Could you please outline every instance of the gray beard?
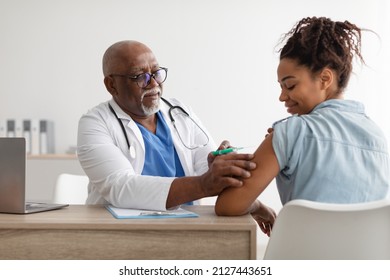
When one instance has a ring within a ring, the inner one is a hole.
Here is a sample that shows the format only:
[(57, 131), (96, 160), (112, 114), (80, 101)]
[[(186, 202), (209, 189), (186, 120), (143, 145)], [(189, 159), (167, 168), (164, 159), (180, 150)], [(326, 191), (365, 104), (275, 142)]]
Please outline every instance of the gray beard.
[(160, 97), (157, 102), (154, 103), (151, 107), (147, 107), (142, 104), (142, 109), (144, 113), (148, 116), (152, 115), (156, 113), (160, 110), (160, 99), (161, 101)]

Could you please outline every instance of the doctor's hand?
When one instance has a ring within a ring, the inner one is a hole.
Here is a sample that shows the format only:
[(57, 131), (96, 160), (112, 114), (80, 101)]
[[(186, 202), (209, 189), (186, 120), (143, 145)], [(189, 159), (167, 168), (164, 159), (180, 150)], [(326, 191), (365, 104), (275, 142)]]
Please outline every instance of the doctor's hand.
[(255, 155), (251, 154), (246, 154), (230, 153), (228, 154), (213, 156), (211, 154), (212, 160), (209, 164), (209, 170), (201, 176), (201, 185), (206, 196), (213, 196), (217, 195), (227, 187), (241, 187), (243, 184), (243, 179), (251, 176), (250, 172), (256, 168), (256, 164), (252, 161)]
[[(229, 141), (228, 140), (224, 140), (220, 145), (217, 150), (223, 150), (229, 148), (231, 148), (232, 147)], [(207, 159), (209, 167), (210, 167), (211, 164), (217, 156), (216, 156), (211, 153), (209, 153)]]
[[(189, 176), (179, 177), (173, 180), (168, 195), (166, 205), (167, 209), (180, 205), (187, 202), (192, 201), (206, 197), (216, 196), (226, 188), (229, 187), (241, 187), (243, 184), (243, 179), (251, 176), (250, 172), (256, 168), (256, 164), (252, 161), (255, 155), (251, 154), (240, 154), (233, 152), (217, 156), (213, 156), (210, 152), (209, 157), (209, 170), (202, 175), (198, 176)], [(229, 145), (226, 140), (226, 146), (219, 146), (224, 149), (230, 146)]]
[(265, 138), (268, 137), (272, 132), (273, 134), (274, 129), (272, 128), (268, 128), (267, 131), (267, 135), (266, 133)]

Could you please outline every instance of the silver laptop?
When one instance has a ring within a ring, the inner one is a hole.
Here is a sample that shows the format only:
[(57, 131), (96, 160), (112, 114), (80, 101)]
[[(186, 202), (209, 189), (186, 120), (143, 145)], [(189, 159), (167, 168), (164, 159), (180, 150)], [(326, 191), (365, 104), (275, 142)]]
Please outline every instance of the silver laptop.
[(26, 190), (26, 143), (25, 138), (0, 138), (0, 213), (6, 213), (25, 214), (45, 211), (57, 209), (68, 206), (68, 204), (53, 204), (34, 202), (26, 202), (25, 198)]

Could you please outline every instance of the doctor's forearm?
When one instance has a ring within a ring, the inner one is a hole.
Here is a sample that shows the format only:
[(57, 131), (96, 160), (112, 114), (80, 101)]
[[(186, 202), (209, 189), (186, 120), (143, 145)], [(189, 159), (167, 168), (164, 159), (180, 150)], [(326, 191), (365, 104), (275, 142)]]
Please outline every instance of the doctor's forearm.
[(168, 195), (166, 205), (166, 209), (180, 205), (187, 202), (194, 201), (207, 196), (202, 187), (202, 182), (200, 176), (194, 176), (190, 177), (186, 177), (176, 178), (172, 183)]

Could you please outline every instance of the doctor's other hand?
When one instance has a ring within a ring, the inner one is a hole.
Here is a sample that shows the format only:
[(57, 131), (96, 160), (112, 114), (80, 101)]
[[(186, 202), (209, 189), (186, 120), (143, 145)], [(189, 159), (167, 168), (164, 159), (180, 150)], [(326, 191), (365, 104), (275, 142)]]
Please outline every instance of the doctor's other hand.
[(272, 132), (273, 134), (274, 129), (272, 128), (268, 128), (267, 130), (267, 134), (265, 136), (266, 139)]
[(247, 154), (229, 153), (227, 154), (215, 156), (209, 165), (208, 171), (201, 176), (202, 185), (203, 191), (207, 196), (213, 196), (217, 195), (227, 187), (241, 187), (243, 184), (243, 179), (251, 177), (251, 171), (255, 169), (257, 165), (252, 161), (255, 155), (251, 154)]
[(264, 233), (268, 236), (270, 236), (276, 217), (276, 215), (275, 211), (271, 208), (262, 203), (258, 200), (255, 200), (255, 201), (252, 205), (250, 212), (252, 216), (258, 224), (263, 233)]

